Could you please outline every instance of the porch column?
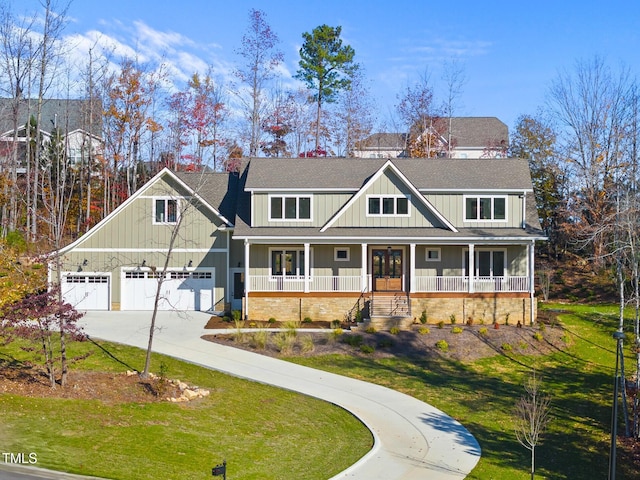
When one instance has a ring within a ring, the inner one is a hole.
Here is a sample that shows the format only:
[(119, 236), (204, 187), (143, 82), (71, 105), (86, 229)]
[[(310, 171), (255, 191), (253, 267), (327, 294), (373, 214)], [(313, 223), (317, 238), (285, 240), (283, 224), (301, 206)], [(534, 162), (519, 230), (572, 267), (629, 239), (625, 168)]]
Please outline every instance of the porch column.
[(367, 265), (367, 244), (362, 242), (361, 247), (361, 292), (364, 292), (368, 290)]
[(528, 263), (529, 283), (530, 305), (530, 325), (533, 325), (535, 321), (534, 315), (535, 299), (534, 295), (535, 293), (535, 251), (535, 244), (533, 240), (527, 247), (528, 251)]
[(304, 293), (309, 293), (310, 289), (310, 278), (311, 274), (310, 269), (310, 243), (304, 243), (304, 273), (305, 271), (304, 280)]
[(411, 256), (410, 265), (410, 272), (409, 276), (410, 288), (410, 293), (415, 293), (415, 268), (416, 260), (415, 258), (416, 244), (411, 242), (410, 247), (410, 258)]
[(475, 277), (475, 264), (474, 260), (475, 256), (474, 253), (474, 249), (475, 245), (470, 243), (468, 249), (469, 253), (468, 264), (469, 265), (468, 278), (469, 283), (468, 288), (468, 293), (474, 293), (475, 291), (474, 281)]
[(244, 315), (245, 319), (248, 319), (249, 309), (249, 294), (251, 282), (250, 283), (249, 271), (250, 249), (250, 244), (247, 238), (244, 242), (244, 280)]

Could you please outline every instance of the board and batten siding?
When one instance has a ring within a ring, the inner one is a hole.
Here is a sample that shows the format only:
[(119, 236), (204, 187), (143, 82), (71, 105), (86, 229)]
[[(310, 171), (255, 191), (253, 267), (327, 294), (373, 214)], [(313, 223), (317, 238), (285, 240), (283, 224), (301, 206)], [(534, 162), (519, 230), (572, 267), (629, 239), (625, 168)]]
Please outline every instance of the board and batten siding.
[[(492, 194), (485, 192), (479, 193), (469, 192), (464, 194), (460, 193), (439, 193), (437, 194), (429, 193), (424, 196), (437, 210), (455, 226), (459, 228), (494, 228), (498, 227), (511, 228), (520, 228), (522, 220), (522, 210), (524, 199), (517, 194), (502, 194), (498, 193)], [(506, 196), (507, 200), (506, 205), (507, 222), (497, 221), (485, 222), (464, 220), (464, 200), (466, 196), (492, 197), (501, 196)]]
[[(317, 192), (313, 193), (308, 192), (264, 193), (260, 192), (253, 195), (253, 205), (254, 209), (253, 218), (253, 226), (302, 227), (321, 227), (351, 198), (352, 194), (336, 192)], [(271, 196), (310, 196), (312, 207), (312, 219), (309, 221), (289, 221), (283, 220), (269, 221), (269, 200)]]

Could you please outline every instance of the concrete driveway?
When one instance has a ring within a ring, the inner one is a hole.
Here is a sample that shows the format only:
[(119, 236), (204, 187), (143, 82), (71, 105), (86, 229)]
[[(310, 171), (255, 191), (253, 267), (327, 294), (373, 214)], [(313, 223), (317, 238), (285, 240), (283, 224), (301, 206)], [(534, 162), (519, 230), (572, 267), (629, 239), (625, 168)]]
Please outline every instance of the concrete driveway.
[[(292, 390), (328, 401), (345, 408), (361, 420), (372, 431), (375, 441), (373, 449), (354, 465), (337, 475), (332, 479), (387, 480), (442, 480), (463, 479), (476, 465), (482, 453), (475, 439), (461, 424), (439, 410), (414, 398), (387, 388), (234, 348), (202, 340), (201, 335), (213, 333), (203, 328), (210, 315), (197, 312), (160, 312), (157, 321), (157, 329), (154, 339), (154, 351), (168, 355), (236, 376)], [(90, 312), (81, 320), (87, 333), (92, 337), (144, 348), (147, 344), (151, 312)]]

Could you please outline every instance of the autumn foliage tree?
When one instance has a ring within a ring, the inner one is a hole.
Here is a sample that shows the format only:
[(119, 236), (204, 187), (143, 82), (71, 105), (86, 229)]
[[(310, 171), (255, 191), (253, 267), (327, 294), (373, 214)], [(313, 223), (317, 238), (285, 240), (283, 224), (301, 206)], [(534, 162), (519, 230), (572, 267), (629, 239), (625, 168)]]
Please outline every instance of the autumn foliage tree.
[(0, 332), (5, 341), (10, 341), (19, 338), (32, 342), (38, 347), (34, 348), (43, 364), (51, 387), (56, 388), (59, 370), (59, 381), (61, 386), (65, 386), (68, 378), (69, 362), (67, 351), (67, 344), (69, 340), (76, 340), (82, 338), (83, 334), (77, 323), (82, 316), (73, 306), (60, 300), (58, 289), (51, 289), (29, 295), (14, 302), (4, 305), (1, 312), (3, 320), (0, 324)]

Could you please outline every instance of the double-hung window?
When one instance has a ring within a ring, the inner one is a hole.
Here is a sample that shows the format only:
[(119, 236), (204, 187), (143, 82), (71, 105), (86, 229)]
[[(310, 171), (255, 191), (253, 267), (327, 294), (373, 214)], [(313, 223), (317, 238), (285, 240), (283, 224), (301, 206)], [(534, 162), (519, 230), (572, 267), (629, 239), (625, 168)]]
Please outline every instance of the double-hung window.
[(170, 198), (155, 198), (154, 201), (153, 224), (175, 224), (178, 220), (178, 200)]
[(409, 216), (409, 198), (401, 195), (383, 195), (377, 196), (371, 195), (367, 197), (367, 216)]
[(465, 221), (506, 221), (506, 196), (464, 196)]
[(306, 196), (272, 195), (269, 201), (269, 219), (279, 221), (311, 221), (311, 196)]

